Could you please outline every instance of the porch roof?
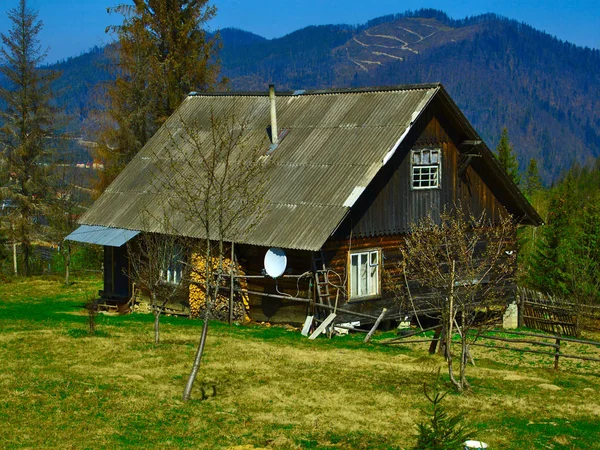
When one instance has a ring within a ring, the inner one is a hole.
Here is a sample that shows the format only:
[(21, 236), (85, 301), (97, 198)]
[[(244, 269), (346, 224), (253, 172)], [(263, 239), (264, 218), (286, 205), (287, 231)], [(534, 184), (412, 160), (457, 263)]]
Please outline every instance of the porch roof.
[(81, 225), (64, 239), (77, 242), (102, 245), (114, 247), (119, 247), (123, 245), (131, 239), (140, 233), (140, 231), (94, 225)]

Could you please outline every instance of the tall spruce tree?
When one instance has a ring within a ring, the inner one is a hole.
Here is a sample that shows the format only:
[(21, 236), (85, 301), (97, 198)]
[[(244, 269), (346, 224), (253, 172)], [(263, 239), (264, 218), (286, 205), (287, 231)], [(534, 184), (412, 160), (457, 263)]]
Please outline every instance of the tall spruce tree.
[(575, 214), (576, 234), (573, 249), (573, 257), (569, 260), (570, 290), (580, 304), (600, 304), (600, 193), (596, 192), (585, 199), (583, 207)]
[(592, 303), (600, 304), (600, 165), (597, 161), (593, 168), (574, 164), (559, 183), (548, 191), (541, 190), (534, 198), (549, 197), (548, 213), (545, 226), (540, 229), (539, 238), (534, 240), (532, 254), (527, 258), (528, 266), (526, 281), (531, 287), (550, 293), (569, 297), (573, 301), (579, 304)]
[(511, 178), (517, 185), (520, 183), (521, 179), (518, 168), (518, 160), (512, 144), (510, 142), (507, 129), (505, 126), (502, 131), (501, 137), (496, 149), (497, 157), (501, 165), (506, 171)]
[[(519, 279), (523, 280), (527, 275), (530, 270), (532, 256), (537, 247), (537, 243), (539, 231), (536, 227), (520, 227), (517, 232), (518, 240), (518, 267)], [(543, 189), (539, 176), (539, 172), (536, 159), (532, 158), (529, 163), (523, 183), (523, 189), (528, 199), (537, 210), (542, 199), (546, 194)]]
[(559, 295), (567, 295), (571, 292), (570, 265), (573, 260), (576, 247), (577, 230), (573, 219), (577, 210), (578, 197), (577, 186), (577, 180), (570, 171), (564, 179), (551, 193), (548, 209), (548, 214), (545, 225), (542, 229), (540, 238), (536, 244), (528, 277), (528, 283), (533, 287), (541, 291)]
[(527, 170), (524, 182), (524, 188), (525, 192), (531, 201), (534, 194), (540, 190), (542, 186), (539, 174), (539, 170), (537, 161), (535, 158), (531, 158), (527, 168)]
[(132, 4), (123, 4), (108, 9), (108, 13), (115, 13), (123, 16), (123, 24), (106, 29), (118, 37), (118, 44), (112, 47), (117, 75), (117, 81), (108, 88), (108, 101), (107, 110), (110, 117), (100, 139), (101, 143), (98, 152), (105, 165), (99, 188), (103, 190), (149, 139), (178, 106), (189, 92), (207, 90), (216, 84), (219, 68), (217, 55), (218, 42), (216, 37), (209, 37), (204, 29), (206, 23), (216, 15), (216, 7), (208, 4), (208, 0), (134, 0)]
[(9, 236), (13, 242), (20, 244), (23, 257), (23, 274), (29, 275), (33, 241), (39, 234), (40, 230), (36, 218), (43, 214), (48, 191), (47, 187), (50, 137), (54, 135), (53, 123), (54, 111), (51, 105), (52, 95), (51, 84), (60, 74), (39, 68), (47, 53), (41, 48), (38, 35), (44, 25), (38, 19), (38, 14), (27, 6), (26, 0), (20, 0), (18, 6), (8, 11), (7, 15), (12, 23), (12, 27), (7, 34), (1, 34), (2, 46), (0, 50), (0, 70), (8, 80), (8, 87), (0, 87), (0, 98), (5, 105), (1, 112), (3, 125), (0, 129), (0, 148), (6, 167), (6, 179), (2, 190), (3, 197), (11, 199), (13, 207), (9, 219)]

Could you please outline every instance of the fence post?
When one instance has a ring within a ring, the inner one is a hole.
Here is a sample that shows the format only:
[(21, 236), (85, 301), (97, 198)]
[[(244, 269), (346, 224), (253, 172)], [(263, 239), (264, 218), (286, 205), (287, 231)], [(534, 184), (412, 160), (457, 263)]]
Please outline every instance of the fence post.
[(519, 302), (518, 313), (518, 327), (520, 328), (524, 327), (524, 322), (525, 294), (525, 290), (521, 288), (517, 288), (517, 294)]
[[(388, 309), (384, 308), (383, 309), (372, 328), (369, 332), (365, 338), (363, 342), (367, 344), (378, 327), (380, 323), (386, 314)], [(337, 303), (337, 297), (336, 299), (336, 305)], [(339, 294), (339, 289), (338, 292)]]
[(429, 348), (429, 353), (431, 354), (435, 354), (436, 352), (436, 348), (438, 344), (439, 341), (440, 343), (440, 337), (442, 330), (442, 326), (440, 326), (436, 328), (435, 329), (434, 335)]
[(70, 272), (71, 252), (71, 246), (69, 242), (67, 245), (66, 243), (66, 249), (67, 255), (66, 253), (65, 268), (65, 285), (68, 286), (70, 285)]
[(554, 370), (558, 370), (559, 364), (560, 344), (561, 341), (558, 337), (556, 340), (555, 352), (554, 361)]

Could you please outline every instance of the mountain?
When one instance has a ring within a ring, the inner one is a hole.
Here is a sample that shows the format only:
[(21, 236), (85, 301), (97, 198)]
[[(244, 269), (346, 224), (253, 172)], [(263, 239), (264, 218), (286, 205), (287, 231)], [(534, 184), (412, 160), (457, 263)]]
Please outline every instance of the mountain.
[(111, 60), (109, 51), (110, 47), (96, 47), (76, 57), (72, 57), (48, 67), (61, 73), (61, 77), (55, 82), (54, 89), (57, 95), (59, 104), (63, 107), (66, 113), (78, 118), (77, 122), (87, 119), (97, 106), (102, 97), (101, 87), (102, 83), (111, 80), (110, 69)]
[(221, 41), (227, 48), (234, 47), (240, 47), (245, 46), (251, 44), (259, 43), (263, 43), (267, 41), (267, 39), (263, 37), (250, 32), (235, 28), (225, 28), (219, 32), (219, 37)]
[(441, 81), (474, 126), (490, 146), (495, 147), (504, 126), (508, 128), (510, 138), (518, 154), (521, 171), (525, 170), (530, 158), (535, 157), (540, 162), (542, 179), (548, 184), (576, 161), (583, 164), (600, 155), (600, 52), (561, 41), (527, 25), (491, 14), (454, 21), (439, 11), (422, 10), (416, 12), (378, 18), (360, 27), (338, 26), (308, 27), (281, 38), (243, 45), (243, 52), (232, 46), (223, 45), (222, 58), (223, 72), (229, 79), (233, 90), (265, 90), (268, 82), (274, 82), (279, 89), (298, 89), (384, 85)]
[[(454, 21), (443, 13), (435, 10), (422, 10), (377, 18), (359, 26), (339, 25), (311, 26), (276, 39), (269, 39), (238, 29), (220, 30), (222, 74), (230, 80), (228, 90), (266, 90), (269, 83), (275, 83), (278, 90), (387, 85), (440, 81), (488, 144), (495, 148), (503, 127), (507, 127), (523, 172), (532, 156), (538, 160), (544, 182), (551, 183), (575, 161), (584, 164), (600, 155), (600, 51), (579, 47), (559, 40), (525, 24), (490, 14)], [(110, 60), (102, 49), (96, 49), (53, 66), (63, 72), (59, 87), (59, 102), (76, 118), (72, 130), (79, 128), (94, 129), (93, 109), (102, 105), (102, 94), (94, 87), (97, 82), (110, 81)]]

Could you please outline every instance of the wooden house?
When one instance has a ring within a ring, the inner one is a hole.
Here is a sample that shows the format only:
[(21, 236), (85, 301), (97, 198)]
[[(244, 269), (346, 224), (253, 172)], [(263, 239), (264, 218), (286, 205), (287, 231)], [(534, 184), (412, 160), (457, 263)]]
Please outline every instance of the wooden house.
[[(521, 224), (538, 226), (543, 221), (499, 164), (440, 83), (370, 88), (288, 92), (268, 95), (264, 93), (212, 93), (190, 94), (178, 109), (80, 220), (81, 227), (68, 238), (105, 245), (105, 296), (126, 299), (132, 294), (127, 278), (125, 242), (140, 232), (156, 232), (161, 230), (140, 220), (142, 211), (160, 204), (148, 188), (152, 182), (148, 174), (160, 160), (161, 149), (171, 144), (181, 124), (193, 124), (209, 136), (211, 115), (227, 114), (233, 108), (248, 121), (247, 131), (254, 142), (264, 140), (268, 130), (280, 139), (265, 144), (265, 158), (271, 158), (268, 176), (269, 184), (264, 195), (267, 206), (257, 225), (249, 230), (239, 227), (234, 236), (236, 262), (246, 275), (250, 297), (250, 317), (258, 321), (301, 323), (320, 303), (333, 304), (337, 298), (340, 320), (361, 319), (371, 321), (384, 306), (391, 307), (390, 318), (403, 313), (394, 306), (385, 284), (391, 281), (382, 277), (383, 270), (397, 263), (400, 242), (412, 225), (428, 215), (436, 218), (444, 208), (459, 202), (475, 214), (486, 213), (492, 220), (508, 212)], [(264, 274), (263, 259), (269, 247), (283, 248), (287, 256), (287, 269), (284, 276), (276, 280)], [(195, 223), (185, 223), (181, 234), (203, 239), (203, 229)]]

